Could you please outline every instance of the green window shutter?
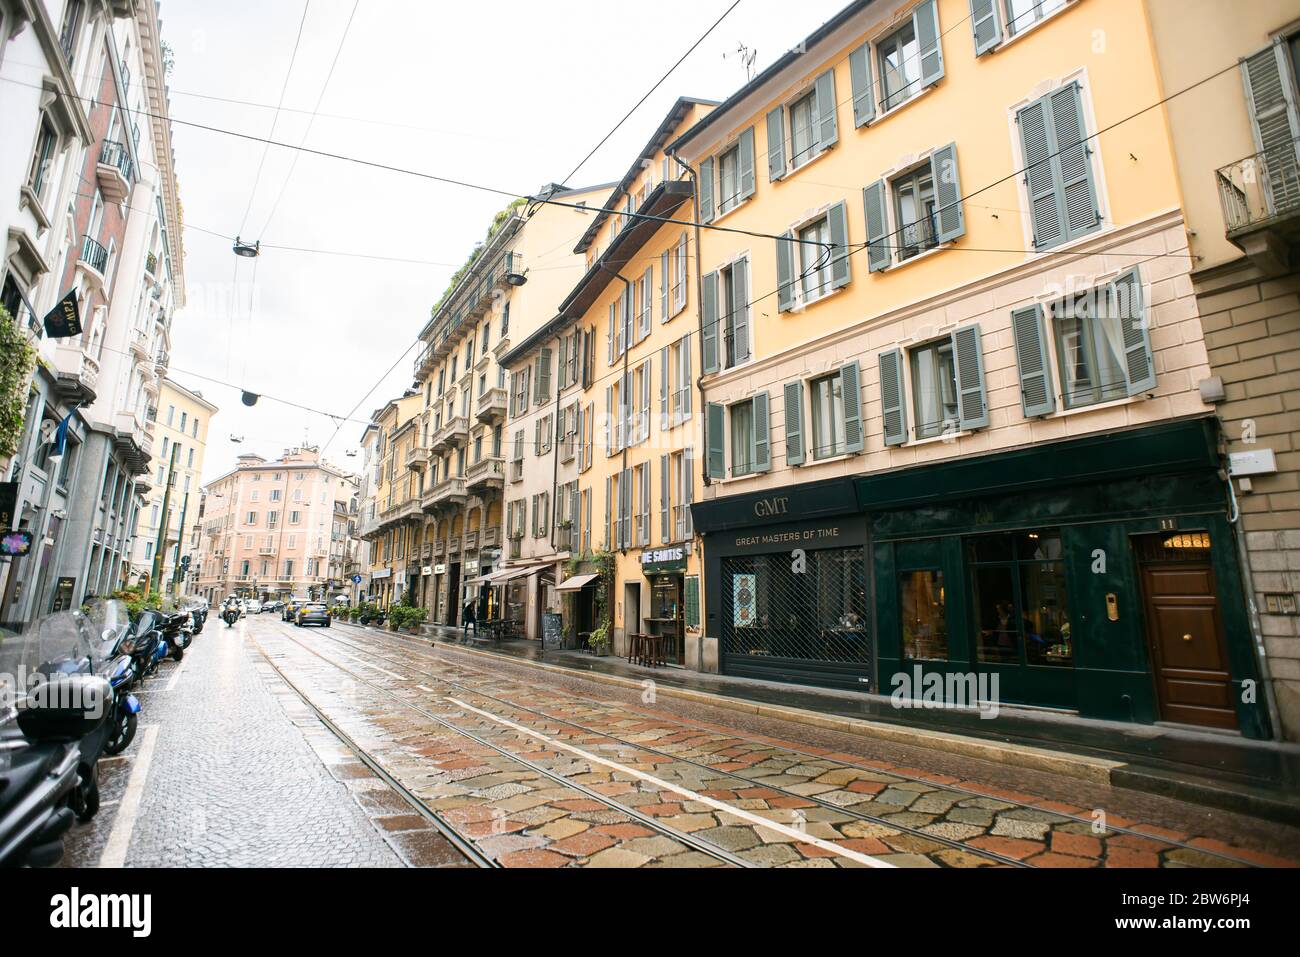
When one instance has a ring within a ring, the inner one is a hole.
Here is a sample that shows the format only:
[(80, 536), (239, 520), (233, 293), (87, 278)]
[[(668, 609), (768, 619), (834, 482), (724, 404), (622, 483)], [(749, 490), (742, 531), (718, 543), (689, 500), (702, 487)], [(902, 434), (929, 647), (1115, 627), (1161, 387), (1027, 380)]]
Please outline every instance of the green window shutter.
[(1300, 135), (1300, 125), (1294, 91), (1288, 78), (1289, 58), (1283, 42), (1279, 41), (1240, 62), (1257, 149), (1264, 154), (1267, 166), (1266, 197), (1270, 212), (1294, 208), (1300, 201), (1300, 174), (1297, 170), (1296, 138)]
[(550, 392), (552, 349), (543, 347), (538, 360), (538, 368), (535, 385), (535, 403), (540, 406), (548, 401)]
[[(694, 449), (688, 446), (683, 451), (682, 505), (687, 506), (693, 504), (694, 472), (695, 453)], [(684, 511), (684, 523), (683, 538), (690, 537), (693, 533), (693, 519), (690, 508), (686, 507)]]
[(903, 357), (900, 349), (893, 349), (879, 355), (879, 369), (885, 446), (889, 447), (905, 444), (907, 440), (907, 420), (903, 386)]
[(605, 481), (605, 510), (606, 518), (604, 538), (606, 547), (609, 548), (613, 544), (611, 524), (615, 511), (613, 507), (612, 495), (613, 491), (613, 480), (612, 476), (606, 476)]
[(755, 159), (755, 143), (754, 128), (750, 127), (742, 133), (739, 143), (739, 195), (738, 200), (742, 201), (754, 195), (756, 188)]
[(1033, 243), (1036, 249), (1048, 248), (1062, 241), (1064, 234), (1060, 205), (1053, 168), (1053, 148), (1049, 131), (1050, 119), (1046, 97), (1023, 108), (1016, 114), (1021, 136), (1026, 187), (1030, 207)]
[(1058, 182), (1066, 227), (1066, 238), (1071, 239), (1094, 230), (1100, 223), (1100, 213), (1093, 176), (1090, 147), (1085, 138), (1081, 93), (1078, 83), (1071, 84), (1049, 95), (1057, 156), (1053, 160), (1058, 169)]
[(875, 106), (873, 80), (870, 65), (870, 45), (865, 43), (850, 54), (849, 60), (853, 100), (855, 128), (860, 128), (868, 124), (875, 117)]
[(1152, 392), (1156, 385), (1156, 374), (1149, 334), (1149, 323), (1145, 308), (1141, 277), (1138, 268), (1133, 268), (1120, 276), (1107, 288), (1112, 314), (1119, 317), (1122, 329), (1128, 395), (1133, 396)]
[(725, 422), (726, 410), (724, 405), (709, 403), (706, 408), (707, 473), (710, 479), (725, 479)]
[(834, 248), (832, 254), (834, 258), (832, 262), (832, 288), (837, 289), (847, 286), (851, 280), (850, 257), (847, 234), (847, 220), (846, 203), (840, 202), (830, 209), (828, 217), (830, 240)]
[(735, 262), (732, 267), (732, 285), (734, 300), (731, 305), (735, 363), (739, 364), (748, 361), (751, 354), (749, 320), (750, 313), (749, 298), (750, 284), (748, 274), (748, 259), (743, 259)]
[(778, 107), (767, 114), (767, 135), (769, 178), (769, 182), (775, 183), (784, 178), (786, 172), (784, 117), (784, 107)]
[(652, 328), (653, 294), (653, 264), (647, 267), (642, 280), (643, 284), (642, 301), (638, 305), (638, 318), (637, 341), (641, 341), (648, 336)]
[(570, 342), (568, 337), (560, 336), (559, 341), (557, 372), (561, 388), (568, 386), (569, 350)]
[(891, 250), (888, 242), (886, 205), (887, 189), (885, 182), (882, 178), (864, 188), (864, 201), (867, 230), (869, 271), (874, 272), (887, 269), (891, 261)]
[(613, 365), (616, 357), (615, 348), (615, 337), (617, 321), (617, 301), (609, 303), (609, 320), (607, 332), (608, 360), (608, 364)]
[(934, 151), (931, 158), (932, 176), (935, 186), (937, 205), (936, 215), (937, 239), (940, 243), (952, 241), (965, 234), (964, 215), (956, 155), (955, 142)]
[(958, 392), (959, 424), (963, 431), (979, 429), (989, 426), (989, 412), (987, 402), (982, 356), (981, 331), (978, 323), (955, 329), (952, 338)]
[(714, 176), (715, 162), (712, 157), (701, 162), (699, 181), (700, 218), (703, 223), (711, 223), (715, 217), (714, 206)]
[(795, 296), (794, 261), (794, 239), (792, 231), (787, 231), (776, 242), (778, 277), (778, 312), (788, 312), (794, 308)]
[(845, 452), (855, 454), (863, 452), (865, 447), (865, 439), (863, 425), (860, 364), (856, 361), (851, 361), (842, 367), (840, 373), (844, 412)]
[(704, 374), (717, 373), (719, 366), (718, 360), (719, 318), (718, 295), (718, 275), (716, 271), (704, 276), (702, 282), (702, 325)]
[(660, 358), (660, 431), (667, 431), (671, 426), (669, 418), (670, 370), (670, 347), (662, 347)]
[(605, 447), (607, 455), (612, 455), (614, 451), (613, 434), (614, 409), (613, 398), (613, 386), (607, 386), (606, 391), (606, 413), (604, 429), (605, 436)]
[(1045, 328), (1044, 311), (1040, 304), (1012, 311), (1013, 336), (1021, 385), (1023, 410), (1026, 417), (1035, 417), (1049, 415), (1055, 411), (1055, 400)]
[(784, 412), (786, 443), (786, 462), (788, 466), (798, 466), (803, 464), (806, 456), (803, 429), (803, 406), (802, 402), (803, 388), (803, 381), (795, 381), (784, 385)]
[(670, 271), (670, 252), (666, 251), (661, 255), (661, 272), (660, 276), (661, 282), (660, 297), (661, 323), (667, 323), (671, 317), (669, 303)]
[(998, 46), (1001, 40), (1001, 27), (998, 8), (1000, 0), (970, 0), (970, 18), (974, 38), (975, 54), (979, 56)]
[(661, 540), (663, 544), (668, 544), (672, 539), (671, 530), (671, 504), (670, 455), (661, 455)]
[(815, 124), (818, 137), (819, 149), (826, 149), (834, 145), (838, 140), (838, 127), (837, 120), (838, 104), (836, 93), (834, 70), (830, 69), (816, 79), (816, 99), (817, 115)]
[(693, 372), (692, 335), (688, 335), (684, 337), (681, 351), (682, 371), (679, 387), (682, 393), (680, 407), (682, 416), (688, 420), (692, 413), (692, 397), (694, 389)]
[(753, 471), (763, 473), (771, 470), (769, 407), (769, 395), (766, 391), (755, 393), (752, 399), (753, 409), (753, 426), (751, 447)]
[(944, 66), (941, 46), (936, 4), (935, 0), (926, 0), (914, 9), (913, 16), (914, 29), (919, 48), (921, 83), (922, 88), (931, 86), (944, 75)]

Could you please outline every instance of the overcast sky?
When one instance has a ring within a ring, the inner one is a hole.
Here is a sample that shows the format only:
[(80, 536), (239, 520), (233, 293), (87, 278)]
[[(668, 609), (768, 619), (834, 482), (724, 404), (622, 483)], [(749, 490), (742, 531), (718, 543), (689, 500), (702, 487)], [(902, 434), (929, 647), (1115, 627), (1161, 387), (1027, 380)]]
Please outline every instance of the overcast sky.
[[(275, 114), (305, 5), (297, 0), (162, 0), (163, 38), (173, 47), (172, 118), (213, 126), (328, 151), (527, 194), (564, 177), (726, 9), (732, 0), (660, 0), (648, 6), (605, 0), (501, 0), (473, 3), (361, 0), (339, 53), (354, 0), (311, 0), (281, 113)], [(241, 406), (237, 390), (198, 377), (230, 383), (338, 416), (347, 415), (417, 336), (445, 285), (507, 198), (271, 146), (259, 179), (263, 144), (176, 123), (173, 139), (185, 224), (187, 304), (173, 322), (172, 377), (221, 406), (206, 450), (205, 481), (225, 472), (246, 451), (271, 457), (306, 440), (324, 445), (336, 432), (332, 420), (264, 398), (253, 410)], [(618, 180), (680, 94), (723, 100), (746, 81), (738, 45), (755, 49), (760, 70), (836, 13), (843, 0), (741, 0), (741, 4), (571, 181), (574, 186)], [(350, 458), (371, 411), (412, 384), (413, 351), (361, 406), (326, 452), (331, 461), (357, 471), (361, 458)], [(234, 258), (230, 243), (199, 229), (275, 245), (420, 260), (416, 264), (267, 249), (256, 263)], [(338, 61), (314, 122), (313, 111), (337, 51)]]

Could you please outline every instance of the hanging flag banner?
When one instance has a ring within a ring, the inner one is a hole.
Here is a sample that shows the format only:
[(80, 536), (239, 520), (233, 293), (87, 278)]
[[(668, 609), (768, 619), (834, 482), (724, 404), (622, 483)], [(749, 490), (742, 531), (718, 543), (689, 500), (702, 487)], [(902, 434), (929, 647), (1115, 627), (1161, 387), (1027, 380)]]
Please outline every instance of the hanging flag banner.
[(47, 336), (52, 339), (67, 338), (80, 335), (82, 331), (79, 313), (79, 305), (75, 288), (67, 294), (44, 318), (44, 328)]

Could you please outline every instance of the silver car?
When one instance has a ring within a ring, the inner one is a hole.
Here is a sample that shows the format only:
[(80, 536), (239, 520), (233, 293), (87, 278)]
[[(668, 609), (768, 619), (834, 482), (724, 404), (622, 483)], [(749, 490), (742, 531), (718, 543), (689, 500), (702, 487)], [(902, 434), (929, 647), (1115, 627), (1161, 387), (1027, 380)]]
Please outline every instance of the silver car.
[(301, 627), (313, 625), (329, 628), (331, 624), (331, 614), (326, 605), (317, 601), (300, 605), (295, 612), (294, 622), (296, 626)]

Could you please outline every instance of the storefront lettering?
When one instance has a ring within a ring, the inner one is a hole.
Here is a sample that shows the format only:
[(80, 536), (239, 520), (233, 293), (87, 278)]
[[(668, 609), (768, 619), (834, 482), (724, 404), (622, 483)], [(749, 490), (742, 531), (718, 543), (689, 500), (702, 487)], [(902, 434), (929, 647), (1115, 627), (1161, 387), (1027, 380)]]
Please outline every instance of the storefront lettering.
[(736, 538), (736, 546), (742, 548), (761, 546), (780, 546), (789, 544), (810, 543), (816, 543), (828, 541), (834, 541), (840, 537), (842, 531), (837, 527), (806, 530)]
[(759, 500), (754, 505), (754, 514), (761, 519), (789, 514), (789, 498), (783, 497)]

